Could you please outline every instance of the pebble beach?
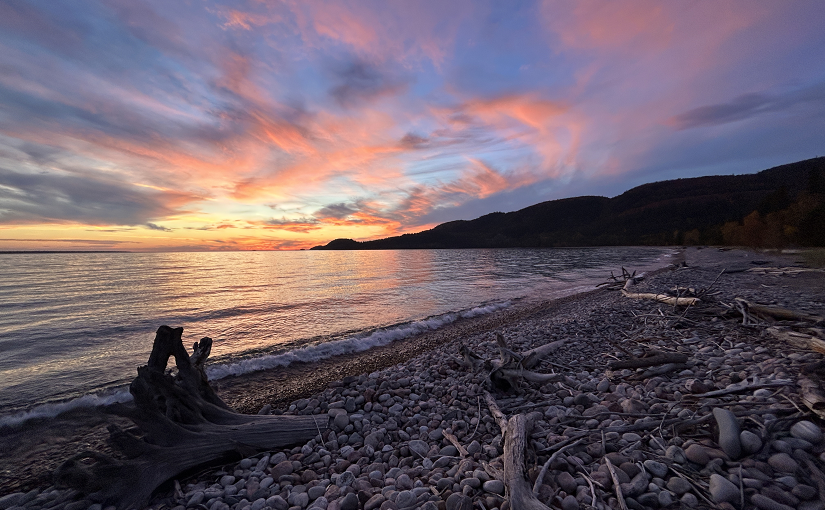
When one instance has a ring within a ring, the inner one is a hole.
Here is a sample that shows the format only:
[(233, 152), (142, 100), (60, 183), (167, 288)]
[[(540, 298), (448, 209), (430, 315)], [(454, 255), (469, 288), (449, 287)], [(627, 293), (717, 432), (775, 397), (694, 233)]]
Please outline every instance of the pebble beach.
[[(678, 307), (625, 297), (617, 290), (601, 289), (559, 300), (528, 303), (358, 355), (222, 381), (217, 392), (228, 404), (246, 413), (314, 415), (326, 428), (308, 443), (283, 450), (264, 452), (179, 478), (156, 494), (149, 508), (225, 510), (394, 509), (456, 510), (510, 508), (507, 489), (502, 479), (504, 437), (484, 398), (488, 391), (506, 417), (527, 413), (532, 423), (527, 454), (527, 476), (539, 502), (560, 509), (755, 508), (766, 510), (825, 510), (825, 444), (821, 419), (802, 402), (798, 382), (804, 366), (823, 361), (823, 354), (789, 345), (766, 333), (773, 323), (743, 325), (741, 316), (720, 312), (717, 303), (733, 303), (736, 298), (820, 316), (825, 312), (825, 272), (769, 270), (799, 265), (793, 257), (742, 250), (686, 249), (682, 263), (649, 274), (635, 286), (642, 292), (661, 293), (673, 288), (712, 289), (713, 306)], [(73, 490), (32, 481), (38, 462), (23, 455), (3, 460), (4, 486), (12, 489), (0, 498), (0, 510), (44, 509), (103, 510), (108, 507)], [(466, 366), (458, 352), (463, 344), (485, 359), (499, 358), (495, 335), (501, 335), (516, 353), (561, 340), (565, 345), (544, 359), (535, 371), (563, 375), (559, 382), (525, 383), (508, 393), (491, 389), (487, 372)], [(610, 370), (610, 362), (640, 358), (651, 353), (684, 354), (688, 360), (671, 366)], [(87, 438), (85, 445), (62, 441), (61, 455), (96, 442)], [(8, 444), (21, 432), (0, 439)]]

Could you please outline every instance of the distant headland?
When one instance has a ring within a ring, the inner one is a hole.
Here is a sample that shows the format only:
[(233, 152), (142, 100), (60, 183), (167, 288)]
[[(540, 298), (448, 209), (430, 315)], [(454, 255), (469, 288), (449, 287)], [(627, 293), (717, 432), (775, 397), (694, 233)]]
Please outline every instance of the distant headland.
[(451, 221), (422, 232), (363, 242), (347, 239), (337, 239), (311, 250), (433, 249), (523, 247), (623, 246), (642, 245), (731, 245), (776, 248), (788, 246), (825, 246), (825, 156), (766, 169), (755, 174), (711, 176), (671, 180), (641, 185), (613, 198), (587, 196), (547, 201), (510, 213), (494, 212), (472, 220)]

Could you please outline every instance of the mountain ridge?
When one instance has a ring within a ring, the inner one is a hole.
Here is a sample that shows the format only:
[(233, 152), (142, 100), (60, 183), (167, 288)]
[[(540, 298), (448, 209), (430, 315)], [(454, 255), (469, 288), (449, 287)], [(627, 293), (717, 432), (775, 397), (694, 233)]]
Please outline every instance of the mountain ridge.
[(492, 212), (471, 220), (453, 220), (421, 232), (361, 242), (350, 239), (337, 239), (312, 250), (489, 248), (504, 247), (555, 247), (636, 245), (729, 244), (778, 247), (786, 245), (825, 246), (825, 156), (774, 167), (752, 174), (693, 177), (642, 184), (612, 198), (597, 196), (581, 196), (542, 202), (508, 213)]

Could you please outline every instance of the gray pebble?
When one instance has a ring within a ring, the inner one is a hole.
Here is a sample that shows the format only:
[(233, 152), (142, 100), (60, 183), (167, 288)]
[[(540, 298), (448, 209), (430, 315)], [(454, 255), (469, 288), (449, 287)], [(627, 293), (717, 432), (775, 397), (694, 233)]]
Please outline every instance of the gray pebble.
[(320, 497), (324, 495), (326, 491), (326, 487), (320, 485), (316, 485), (308, 489), (307, 492), (309, 499), (313, 501)]
[(556, 480), (560, 488), (568, 494), (575, 494), (577, 484), (575, 480), (571, 474), (565, 471), (564, 471), (557, 475)]
[(669, 479), (667, 483), (667, 488), (671, 491), (678, 495), (684, 494), (690, 491), (692, 487), (690, 483), (686, 480), (678, 476), (674, 476)]
[(689, 508), (694, 508), (698, 506), (699, 502), (697, 497), (692, 493), (686, 493), (680, 498), (681, 504)]
[(415, 495), (410, 491), (401, 491), (397, 496), (395, 502), (399, 509), (405, 509), (414, 507), (417, 503), (417, 499)]
[(657, 493), (648, 492), (638, 496), (635, 498), (638, 503), (646, 507), (657, 507), (659, 502)]
[(676, 445), (671, 445), (666, 449), (665, 456), (670, 459), (677, 463), (682, 464), (686, 461), (685, 451), (680, 447)]
[(745, 430), (740, 433), (740, 442), (742, 446), (743, 452), (747, 455), (759, 452), (763, 445), (762, 441), (758, 435), (748, 430)]
[(691, 444), (685, 451), (685, 455), (688, 460), (697, 464), (705, 465), (711, 460), (705, 448), (698, 444)]
[(658, 493), (659, 506), (663, 507), (667, 507), (673, 504), (673, 498), (670, 492), (665, 490), (663, 490)]
[(429, 445), (425, 441), (419, 440), (411, 440), (408, 445), (411, 451), (415, 452), (417, 454), (421, 457), (427, 457), (429, 449)]
[(579, 503), (573, 495), (567, 495), (562, 502), (561, 506), (562, 510), (579, 510)]
[(340, 510), (359, 510), (360, 504), (358, 497), (355, 493), (349, 493), (341, 499), (339, 507), (340, 507)]
[(791, 493), (795, 496), (801, 499), (806, 500), (814, 499), (818, 493), (817, 489), (811, 486), (803, 484), (798, 484), (792, 488)]
[(646, 469), (655, 477), (662, 478), (666, 475), (669, 469), (667, 465), (653, 460), (645, 460), (643, 464)]
[(382, 504), (386, 501), (386, 497), (381, 494), (377, 494), (368, 499), (364, 504), (364, 510), (375, 510), (380, 508)]
[(446, 510), (472, 510), (473, 505), (472, 500), (468, 497), (462, 494), (454, 493), (448, 497), (446, 501)]
[(788, 476), (783, 476), (776, 478), (776, 482), (790, 489), (796, 486), (798, 483), (797, 479), (793, 476), (787, 475)]
[(741, 453), (740, 432), (740, 427), (736, 416), (729, 410), (717, 407), (713, 409), (713, 415), (719, 430), (719, 438), (718, 443), (725, 454), (732, 459), (736, 459), (740, 457)]
[(779, 503), (770, 498), (761, 494), (756, 494), (751, 497), (751, 502), (758, 508), (762, 510), (794, 510), (793, 507)]
[(503, 482), (499, 480), (490, 480), (483, 483), (483, 489), (488, 492), (496, 494), (503, 495), (505, 490), (505, 486)]
[(5, 510), (14, 506), (18, 506), (21, 501), (26, 494), (22, 492), (17, 492), (0, 497), (0, 510)]
[(710, 477), (709, 491), (711, 495), (712, 500), (717, 503), (728, 502), (732, 503), (740, 501), (740, 492), (738, 487), (725, 478), (718, 474), (714, 473)]
[(199, 491), (192, 495), (187, 504), (188, 507), (192, 507), (196, 506), (200, 504), (204, 501), (205, 496), (203, 491)]
[(772, 455), (768, 460), (768, 464), (774, 469), (781, 472), (790, 473), (794, 473), (798, 468), (798, 463), (786, 453), (783, 452)]
[(816, 444), (822, 441), (823, 437), (823, 433), (819, 426), (807, 420), (803, 420), (796, 423), (791, 427), (790, 431), (792, 436), (809, 442), (813, 444)]
[(344, 471), (343, 473), (339, 474), (337, 479), (335, 483), (338, 487), (342, 488), (350, 486), (355, 481), (355, 476), (352, 472), (348, 471)]

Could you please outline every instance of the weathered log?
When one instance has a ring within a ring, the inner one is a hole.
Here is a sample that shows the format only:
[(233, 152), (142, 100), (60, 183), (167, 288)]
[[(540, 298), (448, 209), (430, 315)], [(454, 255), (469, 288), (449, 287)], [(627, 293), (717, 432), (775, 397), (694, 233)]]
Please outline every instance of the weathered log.
[(675, 297), (665, 294), (643, 293), (632, 293), (622, 288), (622, 294), (626, 297), (633, 299), (652, 300), (674, 306), (690, 306), (695, 305), (702, 301), (698, 298), (694, 297)]
[(618, 501), (622, 510), (627, 510), (627, 506), (625, 501), (623, 495), (620, 485), (620, 480), (610, 459), (604, 456), (605, 463), (608, 468), (609, 472), (611, 476)]
[(535, 348), (520, 354), (513, 351), (508, 347), (503, 335), (496, 333), (496, 341), (499, 349), (500, 359), (496, 360), (485, 360), (466, 346), (461, 344), (459, 351), (464, 360), (463, 365), (469, 369), (475, 371), (482, 365), (489, 373), (489, 378), (492, 388), (502, 391), (509, 391), (518, 387), (521, 381), (544, 384), (563, 380), (564, 376), (560, 374), (545, 374), (528, 370), (540, 364), (542, 360), (565, 344), (565, 340), (555, 341)]
[(503, 456), (504, 462), (503, 480), (507, 490), (510, 508), (529, 510), (550, 510), (547, 506), (543, 505), (535, 496), (526, 474), (526, 450), (529, 443), (529, 435), (535, 422), (530, 415), (519, 414), (507, 419), (498, 406), (494, 398), (489, 392), (485, 392), (484, 396), (489, 408), (505, 439)]
[(475, 372), (480, 367), (484, 364), (484, 359), (470, 349), (465, 345), (461, 344), (459, 348), (459, 353), (461, 354), (463, 363), (462, 364), (469, 370)]
[(536, 498), (526, 474), (526, 449), (529, 443), (529, 436), (534, 424), (534, 420), (529, 415), (519, 414), (509, 418), (504, 446), (504, 481), (509, 497), (510, 508), (529, 510), (550, 510), (547, 506), (543, 504)]
[(822, 361), (805, 365), (801, 368), (801, 376), (796, 380), (800, 390), (800, 394), (803, 404), (820, 417), (825, 419), (825, 361)]
[(685, 363), (688, 359), (688, 355), (681, 353), (665, 353), (643, 358), (639, 358), (631, 360), (616, 361), (609, 363), (608, 367), (612, 370), (631, 369), (641, 368), (672, 363)]
[(823, 322), (823, 317), (815, 315), (803, 313), (779, 307), (774, 307), (752, 303), (742, 298), (736, 297), (734, 303), (737, 309), (743, 317), (743, 324), (756, 324), (760, 320), (775, 321), (779, 320), (788, 321), (804, 321), (818, 323)]
[(825, 340), (812, 335), (787, 329), (775, 327), (769, 327), (766, 331), (774, 337), (793, 346), (800, 348), (825, 354)]
[(793, 382), (789, 380), (771, 380), (773, 381), (751, 382), (745, 381), (741, 383), (731, 385), (725, 388), (698, 394), (688, 394), (683, 396), (683, 398), (697, 398), (701, 399), (708, 398), (714, 398), (720, 396), (737, 393), (748, 392), (758, 389), (774, 387), (780, 387), (793, 385)]
[[(84, 492), (91, 499), (123, 510), (140, 508), (147, 503), (151, 495), (163, 482), (189, 469), (224, 459), (306, 442), (328, 427), (327, 419), (317, 423), (313, 416), (274, 416), (242, 415), (235, 412), (220, 399), (209, 384), (204, 365), (211, 350), (212, 339), (206, 338), (195, 344), (192, 356), (188, 355), (182, 343), (182, 329), (162, 326), (158, 329), (148, 364), (138, 369), (138, 375), (129, 387), (134, 399), (134, 407), (123, 406), (116, 411), (132, 420), (143, 433), (142, 437), (110, 425), (110, 443), (125, 455), (125, 460), (116, 459), (94, 452), (84, 452), (67, 460), (55, 473), (56, 481)], [(175, 376), (165, 372), (169, 356), (174, 356), (177, 369)]]
[(546, 344), (522, 353), (521, 366), (526, 369), (530, 369), (540, 364), (540, 361), (563, 346), (566, 342), (566, 340), (560, 340)]

